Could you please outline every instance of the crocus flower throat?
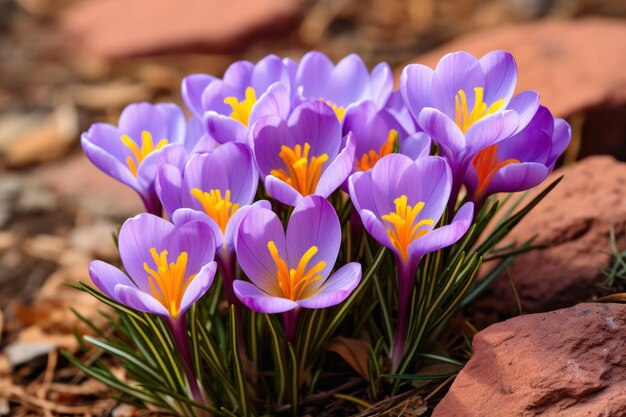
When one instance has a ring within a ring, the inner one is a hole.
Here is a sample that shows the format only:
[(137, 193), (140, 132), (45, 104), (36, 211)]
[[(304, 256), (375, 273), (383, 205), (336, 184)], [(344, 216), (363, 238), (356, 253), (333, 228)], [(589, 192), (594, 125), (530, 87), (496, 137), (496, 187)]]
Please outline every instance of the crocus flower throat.
[(335, 113), (337, 117), (340, 122), (343, 121), (346, 111), (345, 107), (340, 106), (330, 101), (324, 100), (322, 99), (325, 103), (331, 107)]
[(189, 285), (196, 276), (192, 275), (185, 279), (188, 259), (188, 252), (181, 252), (177, 258), (176, 262), (168, 263), (168, 251), (164, 250), (159, 253), (155, 248), (151, 248), (150, 252), (153, 258), (157, 270), (151, 269), (147, 262), (144, 262), (144, 269), (150, 276), (148, 282), (152, 291), (154, 298), (160, 302), (169, 312), (172, 317), (177, 317), (180, 312), (180, 306), (186, 290)]
[(391, 212), (388, 214), (381, 216), (382, 220), (388, 222), (387, 232), (392, 243), (398, 250), (402, 257), (403, 261), (407, 262), (409, 245), (415, 240), (429, 232), (429, 230), (425, 230), (420, 228), (434, 225), (434, 220), (430, 219), (422, 219), (416, 223), (416, 219), (426, 203), (420, 201), (413, 206), (408, 205), (408, 199), (406, 195), (402, 195), (394, 200), (396, 208), (395, 212)]
[(475, 193), (477, 197), (481, 196), (491, 181), (498, 170), (508, 165), (520, 163), (520, 161), (516, 159), (511, 159), (500, 161), (497, 154), (499, 144), (494, 144), (482, 150), (474, 157), (472, 162), (476, 171), (478, 179), (478, 185)]
[(269, 241), (267, 245), (269, 251), (277, 267), (277, 277), (278, 283), (285, 297), (295, 301), (301, 299), (304, 292), (309, 285), (321, 279), (320, 273), (326, 266), (326, 261), (321, 261), (316, 264), (307, 271), (308, 264), (312, 258), (318, 251), (317, 246), (312, 246), (303, 254), (298, 263), (297, 268), (288, 268), (286, 263), (280, 255), (274, 241)]
[(160, 140), (155, 147), (152, 135), (149, 131), (141, 131), (141, 148), (129, 135), (122, 135), (121, 140), (126, 147), (132, 152), (133, 156), (127, 157), (126, 161), (130, 170), (135, 177), (137, 177), (138, 167), (145, 158), (150, 154), (168, 144), (168, 140), (164, 139)]
[(247, 126), (252, 108), (257, 100), (256, 94), (255, 90), (251, 87), (247, 87), (245, 91), (245, 97), (243, 100), (239, 101), (235, 96), (231, 96), (224, 99), (224, 103), (231, 106), (233, 111), (229, 116)]
[(191, 189), (191, 195), (199, 201), (203, 208), (206, 214), (210, 216), (219, 226), (223, 233), (230, 219), (239, 208), (239, 204), (231, 202), (231, 194), (230, 190), (226, 190), (223, 198), (220, 190), (213, 189), (208, 192), (204, 192), (197, 188)]
[(271, 170), (270, 174), (292, 186), (303, 196), (309, 195), (314, 193), (320, 178), (323, 164), (328, 160), (328, 155), (324, 153), (318, 156), (313, 156), (309, 159), (309, 153), (311, 147), (309, 143), (304, 143), (304, 146), (297, 144), (293, 149), (283, 145), (281, 149), (279, 156), (284, 162), (288, 169), (289, 173), (282, 169), (277, 169)]
[(387, 140), (380, 148), (377, 152), (373, 149), (362, 155), (360, 159), (356, 159), (356, 168), (360, 171), (366, 171), (372, 168), (376, 163), (379, 160), (383, 157), (392, 153), (394, 149), (395, 143), (397, 143), (398, 137), (398, 132), (394, 129), (390, 129)]
[(474, 106), (470, 113), (465, 92), (461, 88), (455, 97), (455, 117), (456, 123), (463, 132), (464, 133), (468, 130), (471, 125), (488, 115), (495, 113), (503, 107), (504, 103), (502, 99), (495, 102), (489, 106), (483, 102), (484, 90), (481, 86), (474, 88), (475, 96)]

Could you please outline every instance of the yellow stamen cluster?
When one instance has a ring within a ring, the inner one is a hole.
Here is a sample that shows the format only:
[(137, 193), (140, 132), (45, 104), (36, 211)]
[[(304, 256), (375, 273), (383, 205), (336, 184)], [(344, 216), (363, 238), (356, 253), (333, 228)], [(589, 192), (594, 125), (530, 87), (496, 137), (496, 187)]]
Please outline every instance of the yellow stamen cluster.
[(219, 226), (223, 234), (230, 219), (239, 208), (239, 204), (230, 201), (231, 195), (230, 190), (226, 190), (224, 198), (222, 198), (221, 191), (216, 189), (211, 190), (208, 192), (204, 192), (197, 188), (191, 189), (191, 195), (199, 201), (203, 208), (206, 214), (210, 216)]
[(271, 170), (270, 174), (286, 182), (296, 189), (302, 196), (313, 194), (315, 191), (321, 175), (323, 165), (328, 159), (328, 155), (325, 153), (319, 156), (312, 156), (309, 160), (310, 144), (305, 142), (304, 146), (296, 145), (293, 149), (283, 145), (279, 154), (279, 156), (287, 166), (289, 173), (285, 172), (283, 169)]
[(307, 271), (308, 264), (312, 258), (318, 251), (317, 246), (311, 246), (302, 256), (298, 263), (297, 268), (293, 268), (289, 269), (285, 261), (281, 258), (277, 248), (273, 241), (269, 241), (267, 245), (269, 251), (277, 267), (277, 277), (279, 285), (283, 293), (284, 297), (294, 301), (302, 299), (305, 291), (311, 284), (321, 279), (320, 272), (326, 267), (326, 262), (320, 261)]
[(508, 165), (521, 162), (516, 159), (509, 159), (504, 161), (500, 161), (497, 156), (498, 144), (494, 144), (482, 150), (474, 157), (472, 162), (478, 177), (478, 186), (475, 193), (477, 197), (481, 196), (491, 181), (498, 170)]
[(231, 106), (232, 110), (230, 117), (241, 122), (243, 124), (247, 126), (252, 108), (257, 100), (255, 91), (252, 87), (248, 87), (245, 91), (245, 96), (244, 100), (240, 101), (235, 97), (231, 96), (224, 99), (224, 103)]
[(383, 157), (392, 153), (394, 149), (394, 146), (397, 141), (398, 137), (398, 133), (395, 129), (391, 129), (389, 133), (386, 143), (381, 146), (378, 152), (374, 150), (370, 150), (366, 153), (361, 156), (361, 158), (356, 160), (356, 168), (361, 171), (366, 171), (370, 169)]
[(495, 102), (490, 106), (483, 102), (484, 90), (481, 86), (474, 88), (475, 96), (474, 106), (470, 113), (468, 107), (467, 98), (465, 93), (461, 88), (455, 98), (455, 113), (456, 123), (463, 132), (464, 134), (472, 124), (488, 115), (492, 114), (500, 110), (504, 104), (504, 100), (499, 100)]
[(180, 305), (186, 290), (189, 285), (196, 276), (192, 274), (186, 281), (185, 277), (188, 259), (188, 254), (182, 251), (175, 262), (169, 264), (167, 259), (168, 253), (166, 250), (159, 252), (155, 248), (151, 248), (150, 252), (153, 258), (156, 269), (151, 269), (147, 262), (144, 262), (144, 269), (150, 276), (148, 280), (153, 295), (169, 312), (172, 317), (177, 317), (180, 312)]
[(149, 131), (141, 131), (141, 148), (129, 135), (122, 135), (121, 140), (126, 147), (134, 154), (131, 156), (127, 157), (126, 162), (134, 177), (137, 177), (138, 167), (145, 158), (151, 153), (162, 148), (164, 146), (168, 144), (168, 140), (164, 139), (160, 140), (155, 147), (152, 135)]
[(422, 227), (434, 225), (434, 220), (430, 219), (423, 219), (416, 223), (416, 219), (426, 203), (420, 201), (413, 206), (408, 205), (408, 199), (406, 195), (402, 195), (394, 200), (396, 211), (382, 216), (383, 220), (390, 224), (387, 228), (387, 232), (392, 243), (398, 250), (402, 257), (403, 261), (407, 262), (409, 245), (415, 240), (429, 232), (429, 230), (420, 230)]

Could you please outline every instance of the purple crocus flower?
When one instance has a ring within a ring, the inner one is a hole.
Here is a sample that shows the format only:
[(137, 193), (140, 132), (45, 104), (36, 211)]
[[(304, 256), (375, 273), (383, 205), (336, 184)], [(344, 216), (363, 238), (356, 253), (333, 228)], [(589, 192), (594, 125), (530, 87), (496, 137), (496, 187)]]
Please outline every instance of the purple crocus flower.
[(361, 278), (361, 264), (350, 262), (331, 274), (337, 258), (341, 242), (341, 229), (337, 213), (327, 200), (318, 196), (308, 196), (298, 202), (288, 222), (286, 233), (277, 215), (271, 210), (264, 208), (252, 208), (241, 221), (235, 244), (237, 256), (242, 269), (251, 282), (239, 280), (234, 282), (235, 293), (244, 305), (257, 312), (264, 313), (285, 313), (285, 332), (288, 340), (294, 339), (297, 323), (297, 316), (301, 308), (323, 308), (333, 306), (345, 300), (357, 286)]
[(162, 209), (154, 188), (154, 180), (158, 167), (165, 163), (176, 165), (182, 164), (187, 156), (183, 144), (186, 133), (186, 122), (181, 109), (177, 105), (166, 103), (158, 104), (138, 103), (127, 106), (120, 115), (118, 126), (102, 123), (93, 124), (81, 137), (81, 144), (86, 155), (94, 165), (112, 177), (134, 189), (140, 196), (148, 212), (160, 216)]
[(571, 127), (562, 119), (554, 118), (547, 108), (540, 106), (534, 117), (525, 128), (510, 138), (481, 150), (472, 160), (465, 177), (465, 182), (470, 198), (480, 207), (489, 195), (500, 192), (514, 192), (526, 190), (535, 187), (545, 180), (554, 167), (558, 158), (565, 150), (569, 144), (571, 137)]
[[(290, 89), (295, 73), (295, 62), (289, 59), (282, 59), (275, 55), (270, 55), (255, 64), (247, 61), (238, 61), (229, 66), (222, 79), (204, 74), (194, 74), (185, 78), (182, 83), (182, 96), (185, 104), (197, 119), (202, 120), (208, 136), (219, 143), (234, 141), (243, 142), (247, 140), (248, 129), (259, 118), (268, 114), (275, 114), (286, 116), (290, 106)], [(287, 99), (277, 101), (285, 105), (281, 110), (274, 107), (276, 94)], [(268, 91), (272, 92), (272, 96), (267, 96)]]
[(416, 132), (414, 126), (409, 127), (408, 131), (386, 108), (378, 110), (373, 101), (366, 100), (351, 106), (346, 112), (343, 125), (343, 133), (346, 137), (351, 131), (355, 141), (355, 161), (353, 172), (370, 170), (378, 160), (394, 151), (397, 147), (399, 152), (415, 159), (429, 154), (431, 147), (431, 140), (424, 132)]
[(473, 215), (473, 203), (468, 203), (462, 206), (450, 224), (436, 228), (446, 208), (452, 187), (452, 176), (450, 168), (443, 158), (432, 156), (427, 156), (414, 160), (402, 154), (392, 154), (382, 158), (371, 170), (353, 174), (349, 180), (350, 196), (366, 230), (380, 243), (392, 250), (395, 254), (398, 277), (398, 318), (392, 354), (394, 372), (405, 352), (404, 340), (406, 333), (408, 301), (415, 277), (417, 266), (424, 255), (454, 244), (465, 234), (471, 224)]
[[(230, 303), (238, 301), (231, 290), (235, 272), (234, 243), (234, 234), (241, 218), (252, 206), (259, 180), (251, 149), (246, 144), (230, 142), (220, 146), (209, 152), (201, 154), (193, 154), (182, 169), (172, 165), (164, 165), (158, 171), (156, 183), (156, 191), (163, 204), (166, 213), (176, 221), (183, 221), (183, 219), (194, 219), (206, 222), (211, 228), (216, 239), (218, 265), (223, 280), (226, 295)], [(264, 201), (253, 204), (269, 207), (269, 203)]]
[(382, 109), (386, 104), (393, 89), (393, 74), (388, 64), (383, 62), (377, 65), (370, 73), (362, 59), (357, 54), (349, 54), (335, 65), (325, 54), (314, 50), (304, 55), (297, 67), (295, 78), (295, 85), (296, 103), (310, 99), (320, 99), (326, 102), (334, 109), (339, 120), (343, 120), (345, 113), (350, 106), (365, 100), (372, 100), (377, 109)]
[(512, 55), (503, 51), (493, 51), (478, 59), (466, 52), (448, 54), (442, 58), (434, 70), (426, 66), (418, 64), (409, 65), (403, 70), (400, 82), (402, 95), (408, 108), (422, 130), (438, 143), (442, 154), (451, 166), (453, 174), (453, 186), (450, 207), (453, 208), (466, 171), (473, 158), (479, 151), (503, 140), (522, 130), (530, 121), (536, 112), (539, 105), (539, 95), (533, 91), (525, 91), (513, 97), (517, 78), (517, 67)]
[(188, 308), (206, 293), (213, 280), (217, 265), (213, 260), (215, 249), (214, 237), (210, 227), (204, 222), (193, 221), (186, 223), (173, 224), (159, 217), (145, 213), (125, 221), (121, 229), (118, 242), (122, 262), (128, 275), (116, 267), (101, 261), (92, 261), (89, 270), (90, 277), (96, 286), (106, 295), (116, 301), (136, 310), (161, 316), (167, 321), (182, 357), (193, 397), (197, 401), (202, 401), (202, 397), (193, 369), (187, 335), (185, 313)]
[(252, 131), (255, 158), (267, 191), (276, 199), (286, 205), (295, 206), (298, 201), (308, 195), (314, 194), (326, 198), (344, 182), (353, 169), (355, 145), (351, 133), (345, 140), (346, 146), (341, 150), (342, 138), (341, 125), (331, 107), (319, 100), (305, 102), (297, 107), (286, 121), (278, 116), (268, 116), (258, 121)]

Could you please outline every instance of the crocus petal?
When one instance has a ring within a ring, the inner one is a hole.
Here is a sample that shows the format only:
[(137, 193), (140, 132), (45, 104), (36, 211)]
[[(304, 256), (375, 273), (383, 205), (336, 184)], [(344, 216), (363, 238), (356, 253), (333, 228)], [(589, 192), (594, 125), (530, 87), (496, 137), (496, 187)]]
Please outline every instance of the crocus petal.
[(553, 168), (555, 163), (559, 156), (563, 154), (569, 145), (571, 140), (571, 128), (569, 124), (563, 119), (557, 118), (554, 122), (553, 143), (550, 160), (549, 167), (551, 169)]
[(315, 194), (326, 198), (336, 190), (348, 177), (352, 171), (354, 165), (355, 149), (355, 141), (353, 136), (350, 132), (348, 135), (346, 146), (322, 174), (315, 191)]
[(439, 62), (435, 70), (432, 92), (433, 106), (441, 111), (449, 117), (455, 117), (455, 98), (459, 90), (463, 90), (467, 96), (468, 108), (473, 108), (475, 98), (473, 92), (475, 87), (485, 87), (485, 76), (478, 60), (472, 55), (466, 52), (456, 52), (445, 55)]
[(118, 124), (119, 131), (123, 134), (126, 134), (134, 140), (140, 140), (142, 131), (149, 131), (152, 135), (153, 139), (156, 143), (162, 139), (166, 139), (171, 143), (181, 143), (184, 141), (186, 125), (187, 123), (182, 110), (176, 105), (172, 103), (160, 103), (156, 104), (146, 103), (136, 103), (128, 106), (121, 112)]
[(205, 265), (212, 261), (215, 256), (216, 247), (214, 234), (210, 226), (205, 221), (198, 221), (194, 222), (188, 222), (177, 226), (172, 233), (168, 236), (167, 247), (173, 256), (186, 251), (188, 255), (187, 266), (187, 274), (193, 274), (198, 272)]
[(424, 156), (428, 156), (430, 152), (432, 146), (430, 137), (423, 132), (417, 132), (400, 141), (399, 152), (409, 157), (414, 160)]
[(266, 200), (256, 201), (254, 204), (242, 207), (233, 214), (226, 227), (224, 234), (224, 241), (217, 243), (218, 247), (223, 244), (227, 245), (229, 249), (233, 247), (235, 237), (239, 227), (241, 221), (247, 212), (252, 209), (262, 208), (266, 209), (271, 210), (271, 204)]
[(393, 73), (390, 67), (385, 61), (375, 66), (371, 73), (370, 80), (370, 96), (375, 102), (379, 110), (385, 106), (393, 90), (393, 86), (394, 82)]
[(379, 218), (381, 215), (376, 208), (376, 204), (372, 190), (373, 186), (372, 183), (371, 170), (366, 172), (358, 172), (352, 175), (349, 179), (349, 191), (351, 200), (360, 216), (364, 226), (368, 232), (380, 243), (389, 248), (393, 248), (388, 235), (386, 229)]
[(248, 278), (257, 286), (269, 294), (282, 295), (276, 276), (277, 266), (272, 257), (268, 248), (268, 241), (274, 241), (280, 257), (286, 257), (285, 236), (283, 226), (275, 213), (269, 209), (261, 208), (255, 208), (246, 214), (241, 221), (235, 242), (235, 249), (240, 266)]
[(329, 77), (323, 91), (323, 98), (337, 104), (345, 107), (352, 103), (357, 102), (362, 96), (364, 91), (367, 92), (369, 79), (369, 74), (366, 66), (362, 59), (356, 54), (350, 54), (342, 59), (334, 68)]
[(503, 108), (506, 108), (514, 92), (517, 80), (517, 67), (514, 58), (510, 53), (503, 51), (493, 51), (480, 58), (479, 62), (485, 75), (486, 84), (484, 94), (484, 103), (493, 103), (499, 100), (504, 100)]
[(267, 191), (273, 198), (282, 203), (289, 206), (295, 206), (299, 200), (304, 197), (290, 185), (272, 175), (268, 175), (264, 180), (264, 184)]
[(139, 164), (137, 174), (137, 179), (141, 187), (148, 189), (153, 187), (157, 172), (160, 167), (166, 164), (176, 166), (180, 168), (184, 163), (187, 157), (187, 153), (183, 145), (179, 143), (173, 143), (165, 146), (159, 150), (154, 151), (145, 157), (145, 159)]
[(291, 101), (289, 91), (286, 86), (280, 83), (276, 83), (271, 85), (267, 91), (259, 98), (253, 107), (249, 117), (249, 126), (251, 126), (258, 120), (271, 115), (277, 116), (284, 120), (288, 118), (291, 107)]
[(360, 263), (353, 262), (345, 265), (328, 278), (324, 284), (312, 296), (298, 301), (298, 305), (305, 308), (324, 308), (336, 305), (344, 301), (354, 290), (358, 285), (361, 279), (362, 273)]
[(248, 282), (240, 280), (235, 280), (233, 283), (233, 289), (236, 295), (243, 304), (255, 312), (269, 314), (280, 313), (292, 310), (299, 306), (297, 302), (284, 298), (270, 295), (254, 285)]
[(204, 122), (209, 136), (219, 143), (224, 144), (228, 142), (247, 142), (247, 127), (240, 122), (228, 116), (225, 116), (213, 111), (209, 111), (204, 114)]
[(129, 168), (112, 154), (100, 147), (92, 143), (88, 137), (89, 133), (84, 133), (81, 138), (81, 145), (86, 156), (94, 165), (107, 174), (119, 181), (129, 186), (141, 194), (142, 189), (140, 188), (136, 178), (132, 174)]
[(433, 140), (446, 148), (453, 154), (460, 154), (464, 153), (466, 145), (465, 137), (460, 129), (453, 120), (440, 111), (434, 108), (424, 108), (419, 114), (418, 119), (418, 123), (425, 133), (429, 135)]
[(511, 164), (506, 166), (497, 171), (492, 180), (487, 188), (486, 193), (491, 194), (501, 192), (512, 192), (523, 191), (535, 187), (545, 180), (549, 174), (549, 169), (544, 165), (540, 163), (530, 162), (523, 162), (525, 163)]
[(333, 63), (327, 56), (322, 53), (316, 51), (312, 51), (303, 56), (297, 69), (296, 78), (296, 82), (301, 88), (300, 94), (305, 97), (316, 97), (324, 88), (333, 70)]
[(143, 213), (127, 220), (122, 225), (119, 236), (118, 243), (120, 255), (123, 264), (130, 276), (140, 289), (146, 292), (151, 292), (150, 287), (147, 281), (148, 275), (144, 268), (144, 262), (152, 266), (153, 260), (149, 250), (154, 247), (158, 251), (165, 250), (168, 235), (174, 230), (174, 225), (166, 220), (151, 214)]
[(461, 207), (450, 224), (433, 230), (425, 235), (412, 242), (409, 247), (409, 253), (411, 258), (419, 258), (424, 255), (441, 249), (449, 246), (457, 242), (467, 231), (471, 225), (473, 217), (474, 208), (473, 203), (469, 202)]
[(321, 278), (318, 282), (310, 284), (307, 290), (313, 290), (323, 284), (325, 280), (330, 274), (336, 261), (341, 243), (341, 228), (337, 214), (334, 208), (325, 198), (317, 196), (308, 196), (298, 203), (290, 217), (286, 232), (286, 242), (288, 265), (295, 268), (304, 254), (313, 246), (317, 247), (318, 251), (309, 262), (310, 267), (321, 261), (325, 262), (326, 266), (320, 273)]
[(130, 286), (134, 285), (127, 275), (123, 273), (120, 269), (109, 264), (98, 260), (95, 260), (89, 263), (89, 275), (96, 287), (106, 295), (111, 298), (115, 297), (114, 287), (119, 284)]
[(284, 86), (290, 86), (290, 80), (288, 71), (280, 57), (274, 54), (270, 54), (255, 64), (251, 74), (250, 84), (255, 90), (258, 93), (264, 92), (270, 88), (274, 83), (278, 83)]
[(216, 262), (210, 262), (202, 268), (198, 274), (196, 275), (187, 288), (181, 301), (180, 308), (180, 314), (184, 314), (188, 308), (203, 296), (209, 289), (213, 281), (217, 266)]
[(517, 132), (526, 127), (533, 118), (539, 107), (539, 95), (536, 91), (527, 90), (518, 94), (512, 98), (508, 105), (508, 109), (516, 111), (518, 113), (519, 117)]
[(431, 68), (420, 64), (412, 64), (405, 67), (402, 72), (400, 80), (400, 90), (405, 103), (412, 115), (417, 120), (420, 113), (423, 108), (432, 106), (432, 101), (431, 94), (434, 72)]
[(155, 190), (164, 208), (167, 215), (171, 217), (175, 210), (182, 207), (181, 194), (182, 173), (178, 167), (167, 164), (159, 168), (155, 182)]
[(121, 303), (138, 311), (165, 316), (170, 316), (169, 311), (153, 297), (137, 288), (119, 284), (114, 289), (114, 299)]
[(187, 108), (193, 113), (196, 118), (201, 119), (204, 112), (202, 108), (201, 97), (204, 90), (210, 83), (216, 79), (216, 77), (205, 74), (191, 74), (183, 79), (181, 86), (181, 91), (182, 99)]
[(517, 112), (508, 110), (485, 116), (470, 126), (465, 135), (467, 146), (467, 154), (472, 155), (487, 147), (503, 140), (513, 135), (517, 130), (519, 119)]
[(204, 212), (203, 212), (188, 208), (179, 208), (172, 214), (172, 221), (177, 227), (187, 223), (198, 221), (205, 223), (211, 228), (215, 241), (215, 247), (220, 248), (224, 242), (224, 238), (220, 227), (213, 219)]

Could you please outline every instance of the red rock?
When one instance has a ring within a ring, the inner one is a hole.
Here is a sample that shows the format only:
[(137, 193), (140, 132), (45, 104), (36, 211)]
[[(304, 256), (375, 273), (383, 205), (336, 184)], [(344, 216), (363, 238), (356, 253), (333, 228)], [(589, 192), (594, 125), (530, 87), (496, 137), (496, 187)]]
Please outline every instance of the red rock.
[(81, 3), (67, 12), (62, 23), (63, 32), (82, 49), (89, 53), (107, 57), (116, 57), (151, 54), (151, 53), (198, 49), (220, 52), (240, 48), (249, 40), (261, 32), (265, 34), (282, 31), (299, 15), (304, 3), (300, 0), (267, 0), (261, 1), (233, 0), (228, 1), (212, 0), (98, 0)]
[(463, 50), (479, 56), (497, 48), (511, 52), (515, 56), (518, 67), (518, 91), (530, 89), (540, 92), (542, 103), (551, 109), (555, 115), (562, 117), (571, 115), (578, 111), (593, 107), (604, 102), (624, 103), (626, 99), (626, 49), (623, 41), (626, 37), (626, 22), (615, 19), (601, 18), (586, 18), (573, 21), (554, 21), (547, 20), (498, 28), (491, 28), (465, 35), (419, 57), (414, 61), (434, 67), (442, 56), (449, 52)]
[[(508, 238), (521, 243), (537, 233), (536, 244), (546, 244), (545, 248), (521, 255), (511, 264), (510, 273), (525, 312), (541, 312), (569, 306), (588, 300), (600, 290), (596, 285), (603, 280), (602, 269), (610, 267), (612, 262), (609, 245), (609, 230), (614, 225), (620, 239), (619, 246), (625, 247), (623, 236), (626, 217), (626, 163), (621, 163), (608, 156), (593, 156), (555, 171), (545, 184), (559, 176), (564, 175), (562, 182), (511, 232)], [(505, 277), (500, 277), (482, 300), (477, 301), (474, 307), (483, 312), (494, 312), (501, 316), (509, 316), (517, 311), (517, 304), (509, 282)]]
[(580, 304), (574, 307), (541, 314), (526, 315), (495, 324), (473, 336), (473, 356), (453, 383), (448, 393), (434, 410), (433, 417), (492, 417), (496, 416), (545, 417), (557, 416), (580, 417), (611, 417), (626, 416), (626, 351), (624, 343), (626, 328), (626, 306), (619, 304)]

